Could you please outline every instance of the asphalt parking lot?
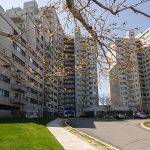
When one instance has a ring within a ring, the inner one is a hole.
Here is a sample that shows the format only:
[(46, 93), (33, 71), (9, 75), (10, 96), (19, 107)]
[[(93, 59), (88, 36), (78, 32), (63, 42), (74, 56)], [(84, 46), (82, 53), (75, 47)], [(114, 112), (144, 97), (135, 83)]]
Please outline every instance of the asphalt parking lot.
[(115, 121), (103, 121), (99, 119), (87, 118), (73, 118), (68, 121), (69, 125), (80, 130), (81, 131), (96, 138), (113, 146), (121, 150), (150, 150), (150, 131), (143, 129), (140, 124), (146, 120), (135, 120)]

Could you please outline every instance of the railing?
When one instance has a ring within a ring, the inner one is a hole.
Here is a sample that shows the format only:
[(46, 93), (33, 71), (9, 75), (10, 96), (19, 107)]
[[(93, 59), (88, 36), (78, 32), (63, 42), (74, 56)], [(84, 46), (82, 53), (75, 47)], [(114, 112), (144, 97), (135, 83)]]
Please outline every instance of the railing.
[(27, 103), (25, 99), (26, 98), (19, 98), (11, 97), (10, 100), (10, 102), (16, 104), (25, 105)]
[(27, 90), (26, 86), (25, 86), (21, 84), (16, 83), (12, 83), (11, 85), (11, 89), (21, 92), (27, 92)]

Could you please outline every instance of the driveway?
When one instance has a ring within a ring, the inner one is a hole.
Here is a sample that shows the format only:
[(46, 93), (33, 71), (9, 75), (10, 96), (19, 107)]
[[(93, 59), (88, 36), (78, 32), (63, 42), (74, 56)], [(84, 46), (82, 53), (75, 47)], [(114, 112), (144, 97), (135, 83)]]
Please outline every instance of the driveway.
[(71, 126), (78, 129), (83, 132), (96, 138), (113, 146), (119, 149), (120, 150), (150, 150), (150, 131), (148, 131), (142, 128), (141, 129), (140, 123), (145, 120), (135, 120), (115, 121), (103, 121), (99, 119), (85, 118), (73, 118), (75, 119), (70, 119), (68, 122)]

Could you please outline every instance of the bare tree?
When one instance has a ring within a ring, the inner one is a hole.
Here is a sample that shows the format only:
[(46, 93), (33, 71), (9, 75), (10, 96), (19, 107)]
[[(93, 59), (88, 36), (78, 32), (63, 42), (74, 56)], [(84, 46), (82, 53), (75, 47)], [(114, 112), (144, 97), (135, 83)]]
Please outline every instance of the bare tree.
[[(133, 13), (145, 16), (149, 19), (150, 17), (149, 13), (139, 9), (141, 5), (146, 5), (150, 4), (150, 0), (136, 0), (131, 2), (130, 0), (62, 0), (64, 1), (59, 0), (53, 1), (55, 0), (50, 0), (47, 5), (40, 10), (41, 16), (40, 18), (41, 20), (44, 14), (48, 9), (52, 8), (57, 10), (58, 14), (65, 14), (65, 27), (69, 26), (70, 27), (74, 24), (73, 26), (78, 26), (83, 30), (86, 35), (93, 38), (95, 42), (95, 52), (97, 55), (97, 60), (95, 60), (99, 65), (99, 74), (107, 75), (108, 68), (109, 68), (114, 60), (107, 57), (106, 53), (109, 51), (114, 58), (118, 61), (113, 52), (115, 51), (111, 46), (111, 44), (116, 42), (113, 39), (117, 37), (116, 31), (122, 30), (126, 31), (130, 30), (126, 28), (126, 22), (124, 22), (120, 25), (119, 25), (115, 22), (108, 23), (109, 18), (113, 16), (118, 17), (122, 12)], [(4, 31), (0, 31), (0, 36), (3, 36), (8, 38), (18, 43), (22, 46), (29, 50), (31, 52), (33, 52), (30, 47), (26, 44), (19, 40), (18, 35), (16, 36), (12, 34), (14, 33), (8, 33)], [(53, 33), (47, 28), (42, 27), (41, 24), (37, 24), (35, 27), (21, 33), (19, 34), (25, 34), (25, 32), (29, 32), (31, 30), (36, 28), (39, 34), (42, 32), (46, 32), (49, 33), (49, 36), (53, 36), (55, 31), (53, 31)], [(127, 68), (128, 64), (121, 64), (122, 68)], [(128, 49), (128, 47), (125, 48)]]
[(109, 97), (103, 94), (99, 99), (99, 102), (103, 105), (111, 105), (111, 101)]

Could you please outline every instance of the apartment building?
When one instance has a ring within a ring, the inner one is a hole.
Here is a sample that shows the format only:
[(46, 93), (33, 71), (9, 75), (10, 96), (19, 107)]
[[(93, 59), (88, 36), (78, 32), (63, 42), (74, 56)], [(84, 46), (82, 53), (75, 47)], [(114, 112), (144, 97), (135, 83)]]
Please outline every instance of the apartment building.
[(144, 69), (143, 72), (144, 72), (143, 74), (145, 83), (144, 87), (145, 85), (145, 92), (144, 90), (145, 98), (144, 100), (143, 98), (142, 105), (143, 110), (150, 110), (150, 28), (147, 29), (147, 30), (142, 33), (139, 34), (135, 37), (137, 38), (142, 42), (144, 51), (143, 52), (143, 59), (142, 64)]
[[(95, 108), (98, 104), (97, 87), (97, 70), (95, 50), (95, 45), (91, 38), (83, 37), (80, 32), (79, 28), (75, 28), (75, 35), (71, 37), (69, 36), (64, 38), (64, 34), (56, 12), (53, 7), (47, 7), (39, 8), (36, 1), (25, 2), (23, 9), (19, 7), (4, 11), (0, 6), (0, 31), (2, 31), (0, 37), (0, 59), (1, 63), (0, 68), (1, 72), (0, 77), (0, 117), (12, 117), (13, 115), (17, 115), (29, 117), (46, 116), (53, 116), (57, 115), (61, 116), (65, 115), (80, 116), (89, 113), (94, 115)], [(9, 36), (13, 36), (14, 40), (10, 39)]]
[(94, 112), (96, 112), (96, 107), (98, 104), (98, 95), (97, 74), (97, 64), (96, 60), (95, 47), (94, 43), (91, 38), (83, 37), (80, 32), (80, 28), (76, 27), (74, 32), (74, 36), (67, 36), (65, 37), (64, 46), (64, 70), (65, 74), (64, 81), (64, 89), (65, 87), (64, 96), (64, 115), (67, 116), (74, 116), (78, 117), (82, 115), (94, 115)]
[(77, 28), (75, 28), (75, 84), (76, 110), (76, 116), (85, 115), (83, 114), (90, 115), (94, 115), (95, 113), (95, 109), (98, 104), (98, 92), (97, 73), (97, 65), (96, 48), (92, 39), (91, 38), (83, 37), (80, 32), (80, 30), (77, 26)]
[(66, 116), (76, 116), (76, 107), (75, 103), (76, 105), (75, 99), (76, 101), (75, 96), (75, 58), (74, 41), (74, 37), (68, 36), (66, 36), (64, 40), (64, 91), (65, 89), (64, 96), (64, 111), (65, 109), (64, 114)]
[(48, 28), (49, 30), (48, 35), (46, 31), (45, 33), (47, 38), (45, 38), (45, 46), (46, 44), (45, 53), (45, 97), (47, 102), (45, 102), (46, 110), (44, 111), (46, 116), (53, 115), (58, 115), (62, 116), (64, 110), (63, 109), (64, 94), (63, 79), (63, 60), (64, 54), (63, 56), (64, 40), (64, 34), (60, 23), (57, 15), (54, 9), (54, 8), (49, 9), (45, 7), (43, 8), (41, 8), (42, 14), (43, 14), (45, 19), (43, 27), (44, 29), (46, 28), (47, 29)]
[[(11, 117), (13, 113), (17, 114), (21, 114), (27, 117), (43, 116), (43, 111), (45, 116), (58, 115), (58, 113), (62, 114), (63, 110), (63, 84), (62, 80), (60, 80), (59, 71), (59, 67), (63, 68), (61, 60), (60, 55), (63, 51), (63, 32), (56, 13), (53, 8), (45, 9), (47, 8), (38, 8), (36, 1), (34, 1), (24, 3), (24, 8), (15, 8), (8, 10), (5, 12), (1, 6), (0, 9), (0, 30), (9, 33), (14, 36), (15, 40), (10, 40), (9, 37), (0, 36), (0, 59), (1, 63), (0, 68), (1, 72), (0, 77), (0, 117)], [(57, 90), (60, 86), (62, 90)]]
[[(109, 74), (109, 81), (110, 97), (112, 105), (116, 105), (116, 107), (121, 107), (119, 108), (123, 110), (127, 110), (140, 111), (145, 110), (145, 111), (149, 109), (148, 107), (146, 109), (145, 105), (145, 102), (147, 102), (146, 86), (147, 84), (145, 78), (148, 75), (145, 75), (145, 64), (144, 66), (145, 60), (145, 54), (146, 50), (143, 46), (143, 41), (138, 38), (134, 37), (134, 32), (130, 31), (125, 38), (118, 38), (114, 40), (114, 44), (112, 44), (112, 48), (114, 49), (115, 53), (115, 57), (116, 57), (118, 61), (114, 62), (110, 69)], [(111, 78), (115, 77), (115, 79)], [(147, 103), (146, 104), (148, 106)]]

